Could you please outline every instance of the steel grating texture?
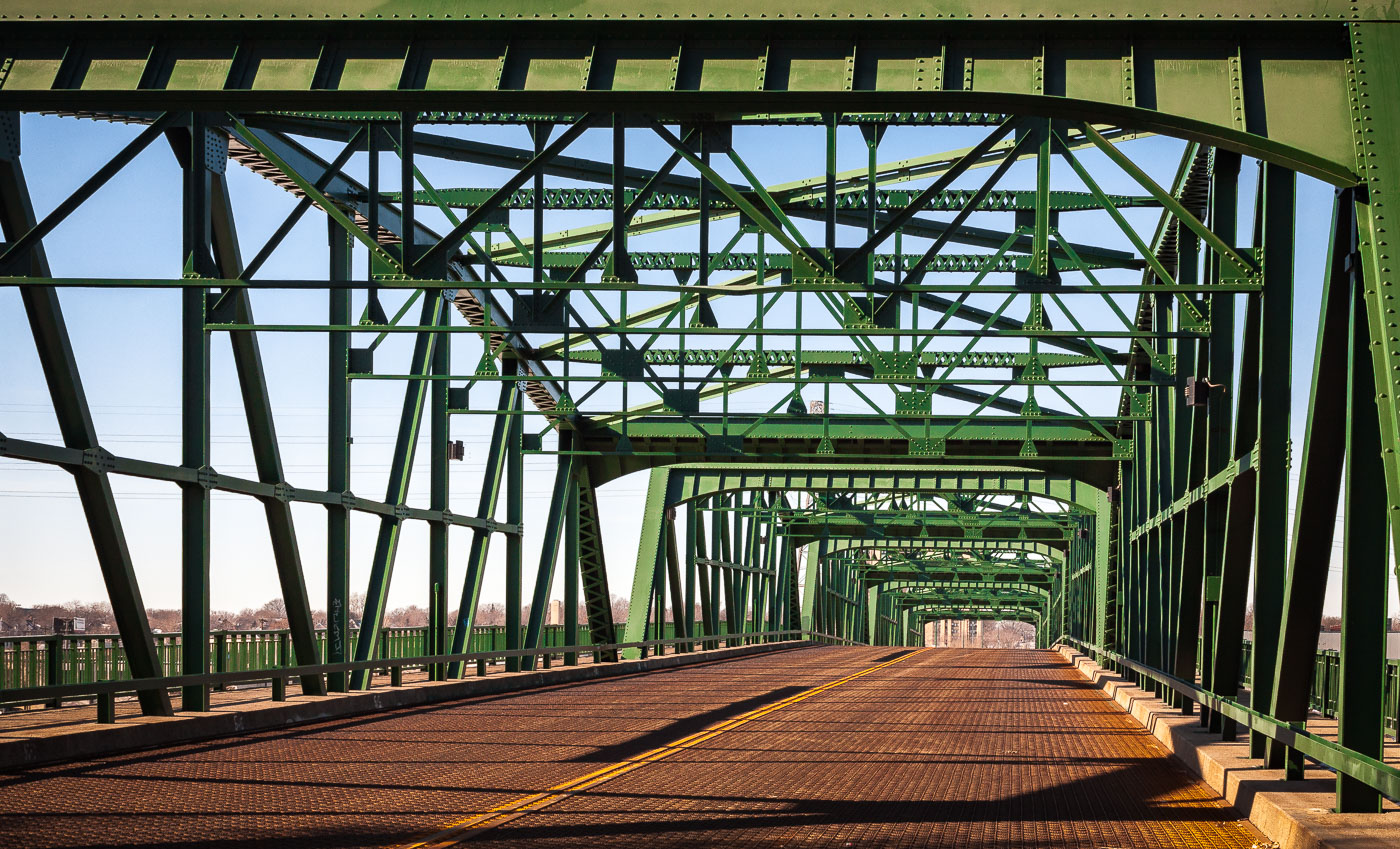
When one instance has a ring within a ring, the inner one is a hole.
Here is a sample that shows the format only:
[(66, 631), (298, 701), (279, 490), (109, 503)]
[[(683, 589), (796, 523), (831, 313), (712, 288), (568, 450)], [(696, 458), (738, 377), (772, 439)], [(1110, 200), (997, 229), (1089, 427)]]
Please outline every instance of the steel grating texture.
[[(20, 772), (0, 778), (0, 846), (407, 846), (438, 832), (436, 845), (572, 846), (581, 840), (618, 846), (768, 846), (1247, 847), (1261, 838), (1237, 813), (1175, 763), (1157, 741), (1051, 652), (827, 647), (787, 651), (618, 679), (479, 699)], [(490, 809), (631, 760), (641, 765), (487, 827), (439, 831)], [(700, 741), (653, 760), (652, 753), (684, 738)]]

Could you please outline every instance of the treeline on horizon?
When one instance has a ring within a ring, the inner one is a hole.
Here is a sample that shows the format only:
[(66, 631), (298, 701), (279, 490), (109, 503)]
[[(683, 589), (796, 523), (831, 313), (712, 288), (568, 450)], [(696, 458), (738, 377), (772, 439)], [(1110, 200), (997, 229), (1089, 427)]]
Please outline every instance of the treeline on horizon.
[[(53, 634), (55, 619), (81, 618), (86, 620), (84, 633), (98, 635), (117, 633), (110, 603), (73, 601), (55, 604), (22, 605), (0, 592), (0, 635)], [(216, 631), (282, 630), (288, 627), (285, 603), (278, 597), (256, 608), (246, 608), (240, 611), (215, 610), (210, 613), (210, 629)], [(428, 609), (418, 605), (410, 605), (386, 611), (384, 628), (427, 627)], [(181, 628), (181, 611), (177, 608), (146, 608), (147, 619), (153, 631), (160, 633), (178, 632)], [(501, 626), (505, 624), (505, 606), (500, 603), (486, 603), (478, 607), (475, 624), (479, 626)], [(361, 592), (350, 595), (349, 610), (352, 626), (358, 625), (363, 616), (365, 597)], [(628, 600), (620, 596), (612, 596), (613, 619), (617, 622), (626, 621)], [(324, 629), (326, 622), (325, 610), (313, 610), (312, 616), (315, 627)], [(527, 604), (522, 610), (522, 621), (528, 621), (531, 607)], [(580, 604), (579, 622), (587, 622), (586, 611)], [(459, 612), (454, 608), (448, 615), (449, 622), (455, 622)]]

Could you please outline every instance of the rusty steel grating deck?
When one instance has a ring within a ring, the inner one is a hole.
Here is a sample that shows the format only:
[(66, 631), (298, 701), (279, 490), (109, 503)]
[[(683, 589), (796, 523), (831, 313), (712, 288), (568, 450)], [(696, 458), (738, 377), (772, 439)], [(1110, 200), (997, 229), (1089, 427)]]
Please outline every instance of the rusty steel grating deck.
[[(1157, 741), (1051, 652), (936, 649), (905, 655), (888, 649), (821, 648), (790, 651), (610, 680), (478, 699), (0, 776), (0, 846), (405, 846), (432, 836), (430, 845), (791, 846), (1121, 847), (1248, 847), (1261, 837), (1232, 809), (1175, 763)], [(592, 775), (597, 783), (541, 796), (539, 792)], [(881, 665), (886, 666), (813, 693), (808, 691)], [(482, 815), (491, 808), (515, 804), (508, 816)]]

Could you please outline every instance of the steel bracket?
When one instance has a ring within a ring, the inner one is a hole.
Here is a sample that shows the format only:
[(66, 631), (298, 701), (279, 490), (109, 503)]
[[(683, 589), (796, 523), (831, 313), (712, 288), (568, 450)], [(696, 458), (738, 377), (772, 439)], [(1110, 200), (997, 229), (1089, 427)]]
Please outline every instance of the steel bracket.
[(115, 456), (105, 449), (100, 447), (83, 450), (82, 464), (85, 469), (95, 473), (103, 474), (112, 472), (116, 467)]
[(946, 439), (941, 437), (911, 437), (909, 441), (909, 452), (910, 456), (934, 457), (946, 456)]
[(20, 155), (21, 143), (19, 112), (15, 111), (0, 111), (0, 159), (11, 160), (18, 159)]

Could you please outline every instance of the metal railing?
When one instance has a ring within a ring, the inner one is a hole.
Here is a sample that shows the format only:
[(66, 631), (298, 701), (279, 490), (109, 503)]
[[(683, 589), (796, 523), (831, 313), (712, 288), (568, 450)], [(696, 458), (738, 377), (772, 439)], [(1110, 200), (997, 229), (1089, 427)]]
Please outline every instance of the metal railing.
[[(1295, 724), (1278, 719), (1177, 677), (1109, 650), (1063, 635), (1058, 642), (1072, 646), (1120, 673), (1130, 671), (1155, 682), (1243, 726), (1247, 731), (1265, 736), (1324, 766), (1352, 777), (1392, 799), (1400, 799), (1400, 769), (1355, 751)], [(1389, 691), (1388, 704), (1392, 703), (1393, 691)], [(1387, 682), (1392, 680), (1388, 669)]]
[[(1313, 674), (1309, 697), (1309, 708), (1325, 718), (1336, 718), (1339, 702), (1341, 661), (1339, 651), (1334, 649), (1319, 649), (1315, 654)], [(1384, 722), (1385, 729), (1400, 736), (1400, 659), (1391, 658), (1386, 661), (1383, 690)], [(1240, 685), (1247, 688), (1252, 685), (1251, 672), (1252, 642), (1245, 640), (1242, 648)]]
[[(0, 636), (0, 689), (7, 690), (29, 687), (131, 679), (121, 639), (115, 635), (60, 635)], [(293, 665), (300, 661), (291, 646), (289, 630), (217, 631), (210, 635), (210, 672), (252, 671)], [(382, 628), (376, 653), (379, 658), (408, 658), (425, 655), (429, 636), (427, 627)], [(157, 655), (166, 676), (180, 674), (180, 633), (154, 634)], [(502, 626), (475, 626), (466, 647), (471, 652), (505, 649), (506, 629)], [(544, 646), (564, 645), (564, 626), (545, 626), (542, 638)], [(326, 659), (326, 631), (316, 630), (317, 657), (309, 660), (320, 663)], [(349, 650), (352, 657), (358, 643), (358, 630), (350, 631)], [(587, 625), (578, 625), (580, 641), (587, 641), (591, 632)], [(674, 636), (674, 623), (668, 623), (668, 636)], [(448, 642), (453, 639), (455, 628), (448, 628)]]
[[(0, 691), (55, 685), (131, 679), (120, 637), (113, 635), (60, 635), (0, 636)], [(215, 631), (210, 635), (210, 672), (256, 671), (297, 665), (301, 659), (295, 656), (288, 629), (259, 631)], [(425, 657), (430, 635), (426, 627), (382, 628), (375, 656), (382, 659), (411, 659)], [(181, 635), (175, 631), (154, 635), (157, 654), (166, 677), (180, 674)], [(506, 650), (507, 638), (505, 626), (475, 626), (465, 649), (469, 652)], [(541, 644), (545, 647), (562, 647), (566, 642), (565, 626), (552, 624), (542, 629)], [(325, 629), (316, 630), (317, 655), (312, 661), (325, 662)], [(577, 633), (581, 643), (589, 641), (592, 629), (580, 622)], [(348, 651), (352, 657), (358, 644), (358, 630), (351, 630)], [(662, 638), (676, 638), (675, 622), (666, 622)], [(0, 692), (0, 707), (16, 702), (7, 692)], [(720, 622), (718, 636), (729, 636), (728, 623)], [(456, 628), (447, 628), (447, 642), (451, 643)], [(757, 630), (751, 620), (746, 631)]]
[(669, 647), (673, 653), (685, 653), (712, 648), (790, 642), (805, 640), (827, 643), (850, 643), (844, 639), (814, 632), (787, 630), (673, 637), (629, 643), (542, 646), (530, 649), (492, 649), (454, 654), (391, 657), (345, 663), (292, 665), (250, 670), (213, 672), (200, 675), (175, 675), (156, 678), (116, 680), (23, 687), (0, 691), (0, 704), (37, 703), (55, 704), (73, 700), (96, 701), (98, 722), (115, 723), (115, 697), (150, 690), (169, 690), (186, 686), (227, 687), (231, 685), (270, 682), (274, 701), (285, 700), (288, 679), (365, 670), (389, 673), (389, 687), (402, 686), (402, 669), (412, 667), (435, 668), (443, 681), (448, 664), (461, 664), (464, 679), (473, 664), (478, 677), (487, 675), (491, 664), (500, 661), (529, 670), (538, 664), (549, 669), (552, 658), (562, 655), (575, 661), (587, 655), (593, 663), (615, 662), (619, 652), (634, 649), (644, 658), (650, 651), (662, 656)]

